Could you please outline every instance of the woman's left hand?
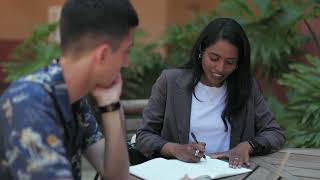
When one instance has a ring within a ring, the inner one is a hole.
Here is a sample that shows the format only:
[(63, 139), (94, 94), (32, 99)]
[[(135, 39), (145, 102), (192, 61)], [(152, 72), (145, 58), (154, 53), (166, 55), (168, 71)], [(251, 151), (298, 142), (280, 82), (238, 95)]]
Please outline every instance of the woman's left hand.
[(250, 166), (249, 160), (250, 156), (250, 154), (252, 151), (253, 150), (250, 144), (246, 141), (239, 144), (232, 149), (228, 151), (224, 152), (218, 153), (209, 154), (210, 157), (219, 159), (228, 158), (229, 160), (229, 166), (232, 168), (241, 168), (243, 165)]

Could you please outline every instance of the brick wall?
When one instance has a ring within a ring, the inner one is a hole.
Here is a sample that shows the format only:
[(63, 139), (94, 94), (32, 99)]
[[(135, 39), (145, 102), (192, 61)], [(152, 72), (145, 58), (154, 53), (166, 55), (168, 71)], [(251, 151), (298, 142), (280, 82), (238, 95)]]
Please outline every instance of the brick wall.
[[(0, 39), (0, 63), (2, 63), (9, 60), (9, 55), (12, 51), (21, 41), (22, 40), (16, 40), (4, 39)], [(0, 67), (0, 93), (2, 93), (8, 85), (8, 83), (4, 81), (5, 75), (3, 71), (2, 67)]]

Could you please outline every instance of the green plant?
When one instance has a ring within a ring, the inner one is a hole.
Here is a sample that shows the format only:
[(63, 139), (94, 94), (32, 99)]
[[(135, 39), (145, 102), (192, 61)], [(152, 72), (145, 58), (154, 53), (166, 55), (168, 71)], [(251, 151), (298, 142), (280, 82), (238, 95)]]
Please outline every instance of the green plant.
[[(31, 73), (39, 69), (48, 65), (54, 58), (58, 58), (60, 55), (59, 45), (48, 40), (49, 35), (57, 29), (57, 23), (52, 24), (46, 24), (37, 26), (35, 30), (32, 32), (31, 36), (26, 39), (16, 48), (14, 50), (10, 57), (10, 61), (1, 64), (6, 74), (6, 81), (14, 81), (23, 76)], [(129, 68), (123, 70), (123, 76), (124, 86), (122, 98), (128, 99), (139, 98), (148, 98), (152, 85), (164, 67), (164, 64), (161, 55), (154, 50), (158, 46), (153, 43), (148, 43), (144, 44), (137, 42), (141, 37), (146, 35), (142, 31), (138, 31), (135, 35), (136, 42), (134, 47), (130, 50), (130, 64)]]
[(309, 65), (301, 64), (294, 64), (290, 65), (291, 73), (285, 73), (279, 81), (279, 83), (287, 87), (288, 91), (288, 103), (285, 107), (285, 113), (282, 117), (280, 121), (288, 123), (289, 127), (287, 130), (288, 138), (291, 143), (299, 147), (309, 147), (320, 148), (320, 90), (320, 58), (318, 57), (307, 56), (307, 59), (310, 64)]
[(250, 41), (252, 49), (252, 65), (254, 69), (259, 67), (263, 68), (263, 74), (269, 81), (281, 73), (288, 71), (289, 57), (303, 52), (299, 51), (299, 47), (306, 42), (307, 38), (298, 33), (297, 26), (300, 22), (307, 22), (308, 19), (316, 17), (319, 11), (318, 4), (314, 4), (315, 1), (309, 0), (305, 1), (287, 0), (280, 0), (276, 1), (268, 0), (253, 0), (251, 6), (247, 1), (235, 0), (226, 0), (221, 2), (219, 6), (210, 14), (206, 15), (197, 15), (193, 21), (187, 23), (181, 27), (176, 25), (171, 27), (162, 42), (169, 47), (168, 61), (172, 61), (174, 65), (181, 65), (186, 63), (193, 44), (197, 36), (204, 27), (213, 19), (220, 17), (230, 17), (235, 19), (242, 24), (245, 29)]
[(31, 36), (24, 40), (22, 44), (18, 45), (13, 51), (9, 58), (9, 61), (2, 64), (6, 76), (5, 80), (10, 81), (15, 81), (20, 77), (33, 72), (49, 64), (52, 59), (60, 56), (60, 51), (57, 44), (53, 43), (48, 40), (49, 35), (57, 29), (57, 23), (53, 23), (51, 24), (41, 25), (37, 26), (35, 30), (32, 32)]
[(159, 45), (162, 46), (166, 46), (168, 50), (168, 51), (165, 62), (166, 62), (168, 67), (178, 67), (184, 65), (189, 60), (189, 56), (191, 52), (192, 46), (194, 44), (195, 40), (203, 28), (210, 22), (211, 18), (212, 17), (206, 14), (199, 15), (196, 15), (195, 19), (189, 22), (188, 22), (182, 26), (176, 25), (174, 25), (168, 28), (167, 32), (163, 38), (159, 41)]
[(157, 44), (153, 43), (147, 43), (143, 44), (138, 42), (138, 38), (139, 39), (147, 34), (141, 31), (137, 31), (135, 35), (135, 44), (132, 48), (130, 52), (130, 63), (129, 68), (123, 69), (122, 72), (124, 84), (123, 83), (124, 88), (122, 96), (123, 99), (135, 99), (148, 98), (151, 91), (151, 88), (156, 79), (160, 74), (165, 67), (162, 56), (156, 52)]

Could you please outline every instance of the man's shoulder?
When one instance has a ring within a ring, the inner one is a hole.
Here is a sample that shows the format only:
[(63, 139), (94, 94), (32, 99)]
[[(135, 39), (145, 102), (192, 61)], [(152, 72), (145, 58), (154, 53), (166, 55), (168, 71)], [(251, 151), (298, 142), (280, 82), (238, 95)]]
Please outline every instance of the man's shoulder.
[[(49, 95), (49, 90), (46, 90), (45, 86), (42, 84), (29, 81), (19, 80), (10, 85), (7, 90), (3, 93), (0, 99), (0, 106), (8, 101), (12, 103), (12, 104), (31, 103), (39, 103), (44, 102), (44, 101)], [(37, 100), (41, 100), (42, 101), (37, 101)]]
[[(9, 128), (6, 135), (11, 136), (15, 131), (20, 133), (24, 130), (29, 128), (36, 129), (40, 132), (39, 128), (44, 129), (50, 129), (54, 126), (46, 124), (49, 122), (55, 124), (56, 121), (52, 118), (54, 114), (52, 110), (52, 102), (50, 98), (49, 94), (41, 84), (32, 82), (21, 81), (17, 81), (10, 85), (10, 86), (0, 98), (0, 125), (6, 127), (14, 127), (14, 130)], [(52, 121), (48, 120), (52, 119)]]
[(193, 74), (191, 69), (178, 68), (176, 69), (169, 69), (165, 70), (162, 72), (162, 76), (164, 76), (168, 85), (176, 85), (176, 84), (180, 87), (187, 87), (192, 80), (192, 76)]
[(22, 77), (10, 85), (1, 96), (1, 100), (18, 96), (24, 96), (30, 98), (42, 98), (48, 96), (51, 91), (52, 93), (52, 87), (54, 80), (55, 76), (59, 75), (59, 66), (54, 66), (54, 64), (43, 68), (31, 74)]

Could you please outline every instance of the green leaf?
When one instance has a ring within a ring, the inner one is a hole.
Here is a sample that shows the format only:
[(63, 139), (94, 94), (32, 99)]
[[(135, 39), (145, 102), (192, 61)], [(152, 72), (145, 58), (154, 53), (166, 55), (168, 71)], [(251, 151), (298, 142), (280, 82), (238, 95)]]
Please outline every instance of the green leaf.
[(253, 0), (253, 2), (258, 8), (262, 16), (265, 17), (268, 13), (268, 11), (271, 5), (272, 1), (270, 0)]

